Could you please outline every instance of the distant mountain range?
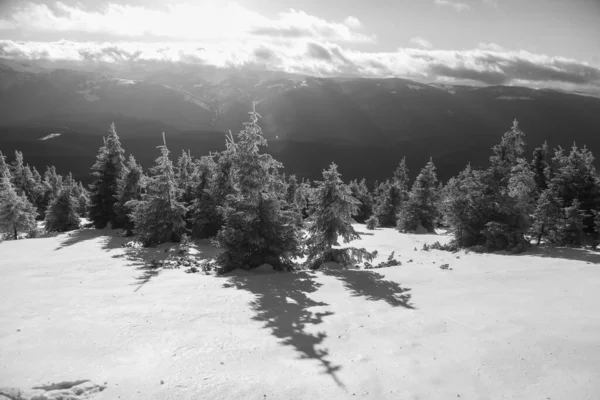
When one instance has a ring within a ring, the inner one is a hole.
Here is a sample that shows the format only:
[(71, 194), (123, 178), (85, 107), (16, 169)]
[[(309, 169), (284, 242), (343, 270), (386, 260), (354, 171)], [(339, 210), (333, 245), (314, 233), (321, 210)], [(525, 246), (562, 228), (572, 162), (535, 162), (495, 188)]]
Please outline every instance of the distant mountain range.
[(469, 161), (475, 166), (486, 164), (491, 149), (516, 118), (527, 137), (528, 153), (547, 140), (550, 147), (570, 146), (574, 141), (600, 153), (600, 98), (551, 90), (498, 86), (483, 87), (431, 84), (401, 79), (317, 78), (276, 72), (220, 69), (204, 66), (148, 66), (144, 67), (79, 69), (51, 67), (0, 59), (0, 149), (11, 158), (15, 148), (23, 151), (27, 162), (43, 171), (45, 165), (53, 164), (62, 172), (72, 171), (77, 178), (89, 181), (88, 171), (110, 123), (114, 121), (126, 150), (132, 152), (147, 168), (159, 154), (156, 148), (164, 130), (174, 160), (184, 148), (198, 156), (224, 148), (224, 131), (240, 131), (254, 102), (262, 118), (259, 122), (269, 143), (268, 151), (285, 164), (285, 172), (315, 179), (334, 160), (346, 179), (366, 177), (370, 180), (386, 179), (404, 155), (414, 175), (432, 157), (443, 180), (459, 172)]

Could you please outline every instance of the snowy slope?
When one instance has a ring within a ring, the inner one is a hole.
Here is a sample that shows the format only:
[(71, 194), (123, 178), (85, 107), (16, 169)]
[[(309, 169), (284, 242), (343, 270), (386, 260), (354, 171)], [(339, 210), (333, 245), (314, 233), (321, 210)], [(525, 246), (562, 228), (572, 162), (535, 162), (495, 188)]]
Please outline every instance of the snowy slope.
[[(143, 269), (146, 259), (166, 257), (165, 248), (139, 250), (120, 247), (127, 240), (116, 236), (116, 231), (82, 230), (53, 238), (0, 242), (0, 386), (28, 388), (49, 382), (85, 379), (108, 387), (93, 399), (450, 399), (600, 399), (600, 347), (598, 337), (600, 330), (600, 254), (574, 250), (539, 251), (523, 255), (483, 255), (420, 250), (424, 242), (447, 241), (448, 237), (403, 235), (391, 230), (367, 231), (360, 225), (358, 229), (367, 233), (358, 244), (380, 252), (380, 262), (393, 250), (404, 265), (371, 271), (329, 269), (324, 271), (291, 273), (237, 272), (223, 278), (174, 270), (151, 271)], [(216, 253), (206, 241), (198, 243), (199, 255), (209, 257)], [(449, 263), (452, 270), (440, 270), (442, 263)]]

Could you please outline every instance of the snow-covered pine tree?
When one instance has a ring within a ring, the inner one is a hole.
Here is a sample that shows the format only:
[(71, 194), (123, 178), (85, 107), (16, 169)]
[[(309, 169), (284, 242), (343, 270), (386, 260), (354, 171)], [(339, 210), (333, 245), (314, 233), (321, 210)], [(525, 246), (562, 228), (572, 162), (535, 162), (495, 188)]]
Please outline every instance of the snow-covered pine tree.
[(178, 196), (178, 191), (172, 162), (169, 158), (169, 152), (163, 132), (163, 146), (158, 146), (161, 150), (161, 156), (156, 159), (156, 165), (150, 169), (150, 175), (147, 180), (146, 191), (142, 195), (141, 200), (131, 200), (124, 204), (133, 210), (130, 215), (135, 227), (135, 232), (145, 246), (149, 246), (164, 243), (170, 241), (179, 241), (182, 234), (186, 232), (184, 217), (187, 210), (185, 206), (177, 200)]
[(353, 218), (359, 223), (364, 223), (370, 218), (373, 213), (373, 200), (366, 184), (366, 179), (363, 178), (360, 182), (356, 180), (351, 181), (349, 185), (353, 197), (357, 199), (360, 203), (359, 209), (357, 215)]
[(118, 182), (122, 177), (125, 170), (124, 161), (124, 150), (121, 145), (114, 123), (110, 127), (108, 136), (104, 140), (104, 145), (99, 149), (96, 161), (91, 170), (95, 180), (90, 187), (90, 196), (88, 216), (96, 228), (104, 228), (110, 221), (113, 228), (118, 228), (117, 215), (114, 208), (118, 186)]
[[(60, 191), (56, 198), (53, 199), (48, 208), (45, 215), (45, 227), (48, 232), (64, 232), (79, 229), (80, 225), (80, 216), (77, 211), (79, 204), (78, 199), (73, 196), (74, 189), (74, 185), (65, 185)], [(68, 178), (66, 182), (70, 182)]]
[(557, 149), (552, 160), (552, 168), (553, 172), (549, 184), (549, 188), (554, 191), (554, 195), (562, 200), (562, 208), (571, 207), (573, 200), (578, 199), (580, 209), (586, 214), (584, 220), (584, 231), (588, 234), (594, 233), (594, 223), (591, 211), (600, 209), (600, 177), (594, 166), (594, 157), (591, 151), (585, 147), (579, 148), (574, 144), (567, 155), (562, 148)]
[(560, 223), (557, 235), (559, 237), (558, 244), (562, 245), (581, 246), (584, 241), (584, 232), (585, 226), (584, 221), (588, 216), (586, 212), (581, 207), (581, 202), (575, 198), (570, 206), (564, 208), (564, 218)]
[(18, 151), (15, 151), (15, 159), (12, 165), (12, 170), (13, 184), (18, 195), (25, 194), (29, 201), (35, 204), (36, 200), (36, 193), (35, 182), (33, 175), (29, 166), (24, 165), (22, 152)]
[(63, 177), (57, 173), (54, 166), (48, 166), (44, 174), (44, 178), (41, 184), (40, 191), (41, 195), (37, 209), (45, 214), (46, 211), (51, 202), (56, 198), (63, 187)]
[(13, 185), (10, 180), (10, 174), (6, 169), (0, 179), (0, 231), (10, 233), (16, 241), (18, 238), (18, 233), (31, 231), (36, 228), (36, 219), (37, 213), (34, 206), (28, 200), (24, 194), (18, 195)]
[(537, 246), (545, 237), (556, 237), (556, 233), (558, 229), (559, 223), (562, 217), (561, 201), (554, 196), (554, 192), (550, 189), (546, 189), (539, 195), (533, 215), (533, 221), (530, 232), (533, 237), (537, 239)]
[(548, 151), (548, 146), (546, 141), (542, 146), (535, 149), (533, 153), (533, 158), (531, 162), (531, 168), (534, 174), (534, 177), (538, 193), (540, 193), (548, 188), (548, 181), (550, 178), (549, 174), (550, 170), (550, 167), (547, 161)]
[(220, 193), (219, 183), (229, 182), (226, 180), (221, 181), (215, 178), (215, 172), (217, 168), (217, 164), (214, 159), (213, 155), (203, 156), (195, 162), (196, 175), (194, 193), (194, 199), (190, 207), (192, 236), (201, 239), (215, 236), (222, 225), (222, 221), (217, 209), (216, 194)]
[(396, 227), (397, 223), (397, 216), (404, 201), (406, 201), (407, 193), (403, 191), (403, 188), (398, 185), (395, 180), (389, 180), (381, 184), (380, 189), (380, 194), (375, 211), (375, 214), (378, 218), (381, 227)]
[(414, 182), (409, 195), (409, 199), (403, 203), (397, 216), (398, 220), (397, 227), (401, 232), (414, 231), (420, 226), (424, 227), (429, 232), (434, 232), (435, 224), (439, 217), (440, 212), (438, 209), (438, 181), (436, 171), (436, 167), (431, 159), (418, 175)]
[(190, 206), (195, 197), (196, 177), (195, 178), (196, 173), (195, 166), (192, 156), (189, 152), (182, 151), (182, 155), (178, 158), (176, 172), (176, 180), (180, 195), (180, 199), (186, 206)]
[(409, 170), (406, 163), (406, 157), (403, 157), (393, 174), (393, 180), (398, 186), (402, 190), (408, 193), (409, 179)]
[(142, 195), (143, 179), (143, 172), (142, 168), (136, 161), (133, 155), (130, 155), (126, 164), (123, 176), (118, 180), (116, 197), (117, 201), (115, 205), (117, 225), (126, 230), (126, 236), (130, 236), (133, 234), (134, 224), (130, 217), (132, 209), (126, 205), (130, 200), (140, 200)]
[(369, 257), (368, 253), (363, 249), (348, 248), (335, 251), (332, 247), (340, 245), (340, 238), (344, 244), (361, 237), (355, 230), (352, 225), (356, 223), (352, 216), (357, 214), (360, 202), (352, 196), (350, 188), (343, 183), (336, 164), (332, 163), (328, 169), (323, 171), (323, 180), (317, 183), (317, 187), (314, 193), (308, 225), (309, 238), (307, 242), (308, 250), (308, 257), (307, 264), (314, 269), (319, 268), (322, 263), (329, 261), (340, 261), (344, 259), (352, 259), (356, 262), (360, 262), (363, 257)]
[(6, 162), (6, 155), (5, 157), (1, 151), (0, 152), (0, 179), (4, 176), (5, 172), (10, 172), (8, 164)]
[(254, 109), (250, 113), (250, 121), (244, 124), (244, 129), (238, 134), (236, 143), (229, 139), (228, 148), (231, 152), (229, 156), (231, 164), (230, 174), (233, 192), (227, 195), (224, 205), (217, 207), (223, 219), (223, 225), (216, 237), (215, 243), (224, 250), (218, 258), (224, 271), (236, 268), (254, 268), (266, 263), (278, 268), (292, 267), (294, 258), (301, 255), (301, 231), (297, 225), (298, 212), (288, 207), (280, 191), (280, 179), (277, 172), (283, 166), (269, 155), (260, 152), (260, 147), (268, 145), (257, 122), (260, 116)]

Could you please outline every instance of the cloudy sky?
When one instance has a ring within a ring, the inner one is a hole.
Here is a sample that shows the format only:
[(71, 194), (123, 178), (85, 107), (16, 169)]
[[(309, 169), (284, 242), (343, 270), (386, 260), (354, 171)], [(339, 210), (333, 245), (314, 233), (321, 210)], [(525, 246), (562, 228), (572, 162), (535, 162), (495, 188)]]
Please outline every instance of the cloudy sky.
[(157, 0), (0, 0), (0, 57), (18, 59), (52, 59), (117, 62), (165, 61), (208, 64), (220, 66), (252, 66), (322, 76), (405, 77), (429, 81), (489, 84), (512, 84), (536, 87), (553, 87), (600, 92), (600, 0), (239, 0), (235, 2), (219, 0), (174, 0), (165, 2)]

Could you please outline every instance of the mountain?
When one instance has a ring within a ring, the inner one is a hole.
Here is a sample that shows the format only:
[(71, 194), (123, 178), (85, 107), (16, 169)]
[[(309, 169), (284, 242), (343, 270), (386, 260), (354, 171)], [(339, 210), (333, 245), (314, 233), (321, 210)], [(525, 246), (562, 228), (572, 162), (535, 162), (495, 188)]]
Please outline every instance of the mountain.
[(222, 69), (204, 66), (172, 66), (70, 68), (0, 60), (0, 149), (9, 156), (16, 148), (24, 152), (26, 161), (41, 169), (52, 163), (62, 172), (72, 171), (80, 179), (89, 179), (88, 171), (110, 123), (114, 121), (125, 148), (148, 167), (156, 157), (162, 131), (166, 132), (169, 147), (175, 157), (188, 147), (196, 157), (224, 147), (224, 131), (240, 131), (253, 102), (262, 117), (260, 124), (269, 143), (268, 151), (285, 164), (287, 172), (318, 179), (322, 170), (335, 160), (346, 180), (365, 176), (370, 180), (385, 179), (404, 155), (414, 175), (432, 156), (443, 180), (455, 174), (469, 162), (474, 166), (486, 164), (491, 149), (516, 118), (527, 137), (528, 153), (547, 140), (550, 147), (570, 146), (574, 141), (600, 153), (600, 98), (571, 93), (517, 87), (495, 86), (484, 87), (431, 84), (403, 79), (319, 78), (265, 71)]

